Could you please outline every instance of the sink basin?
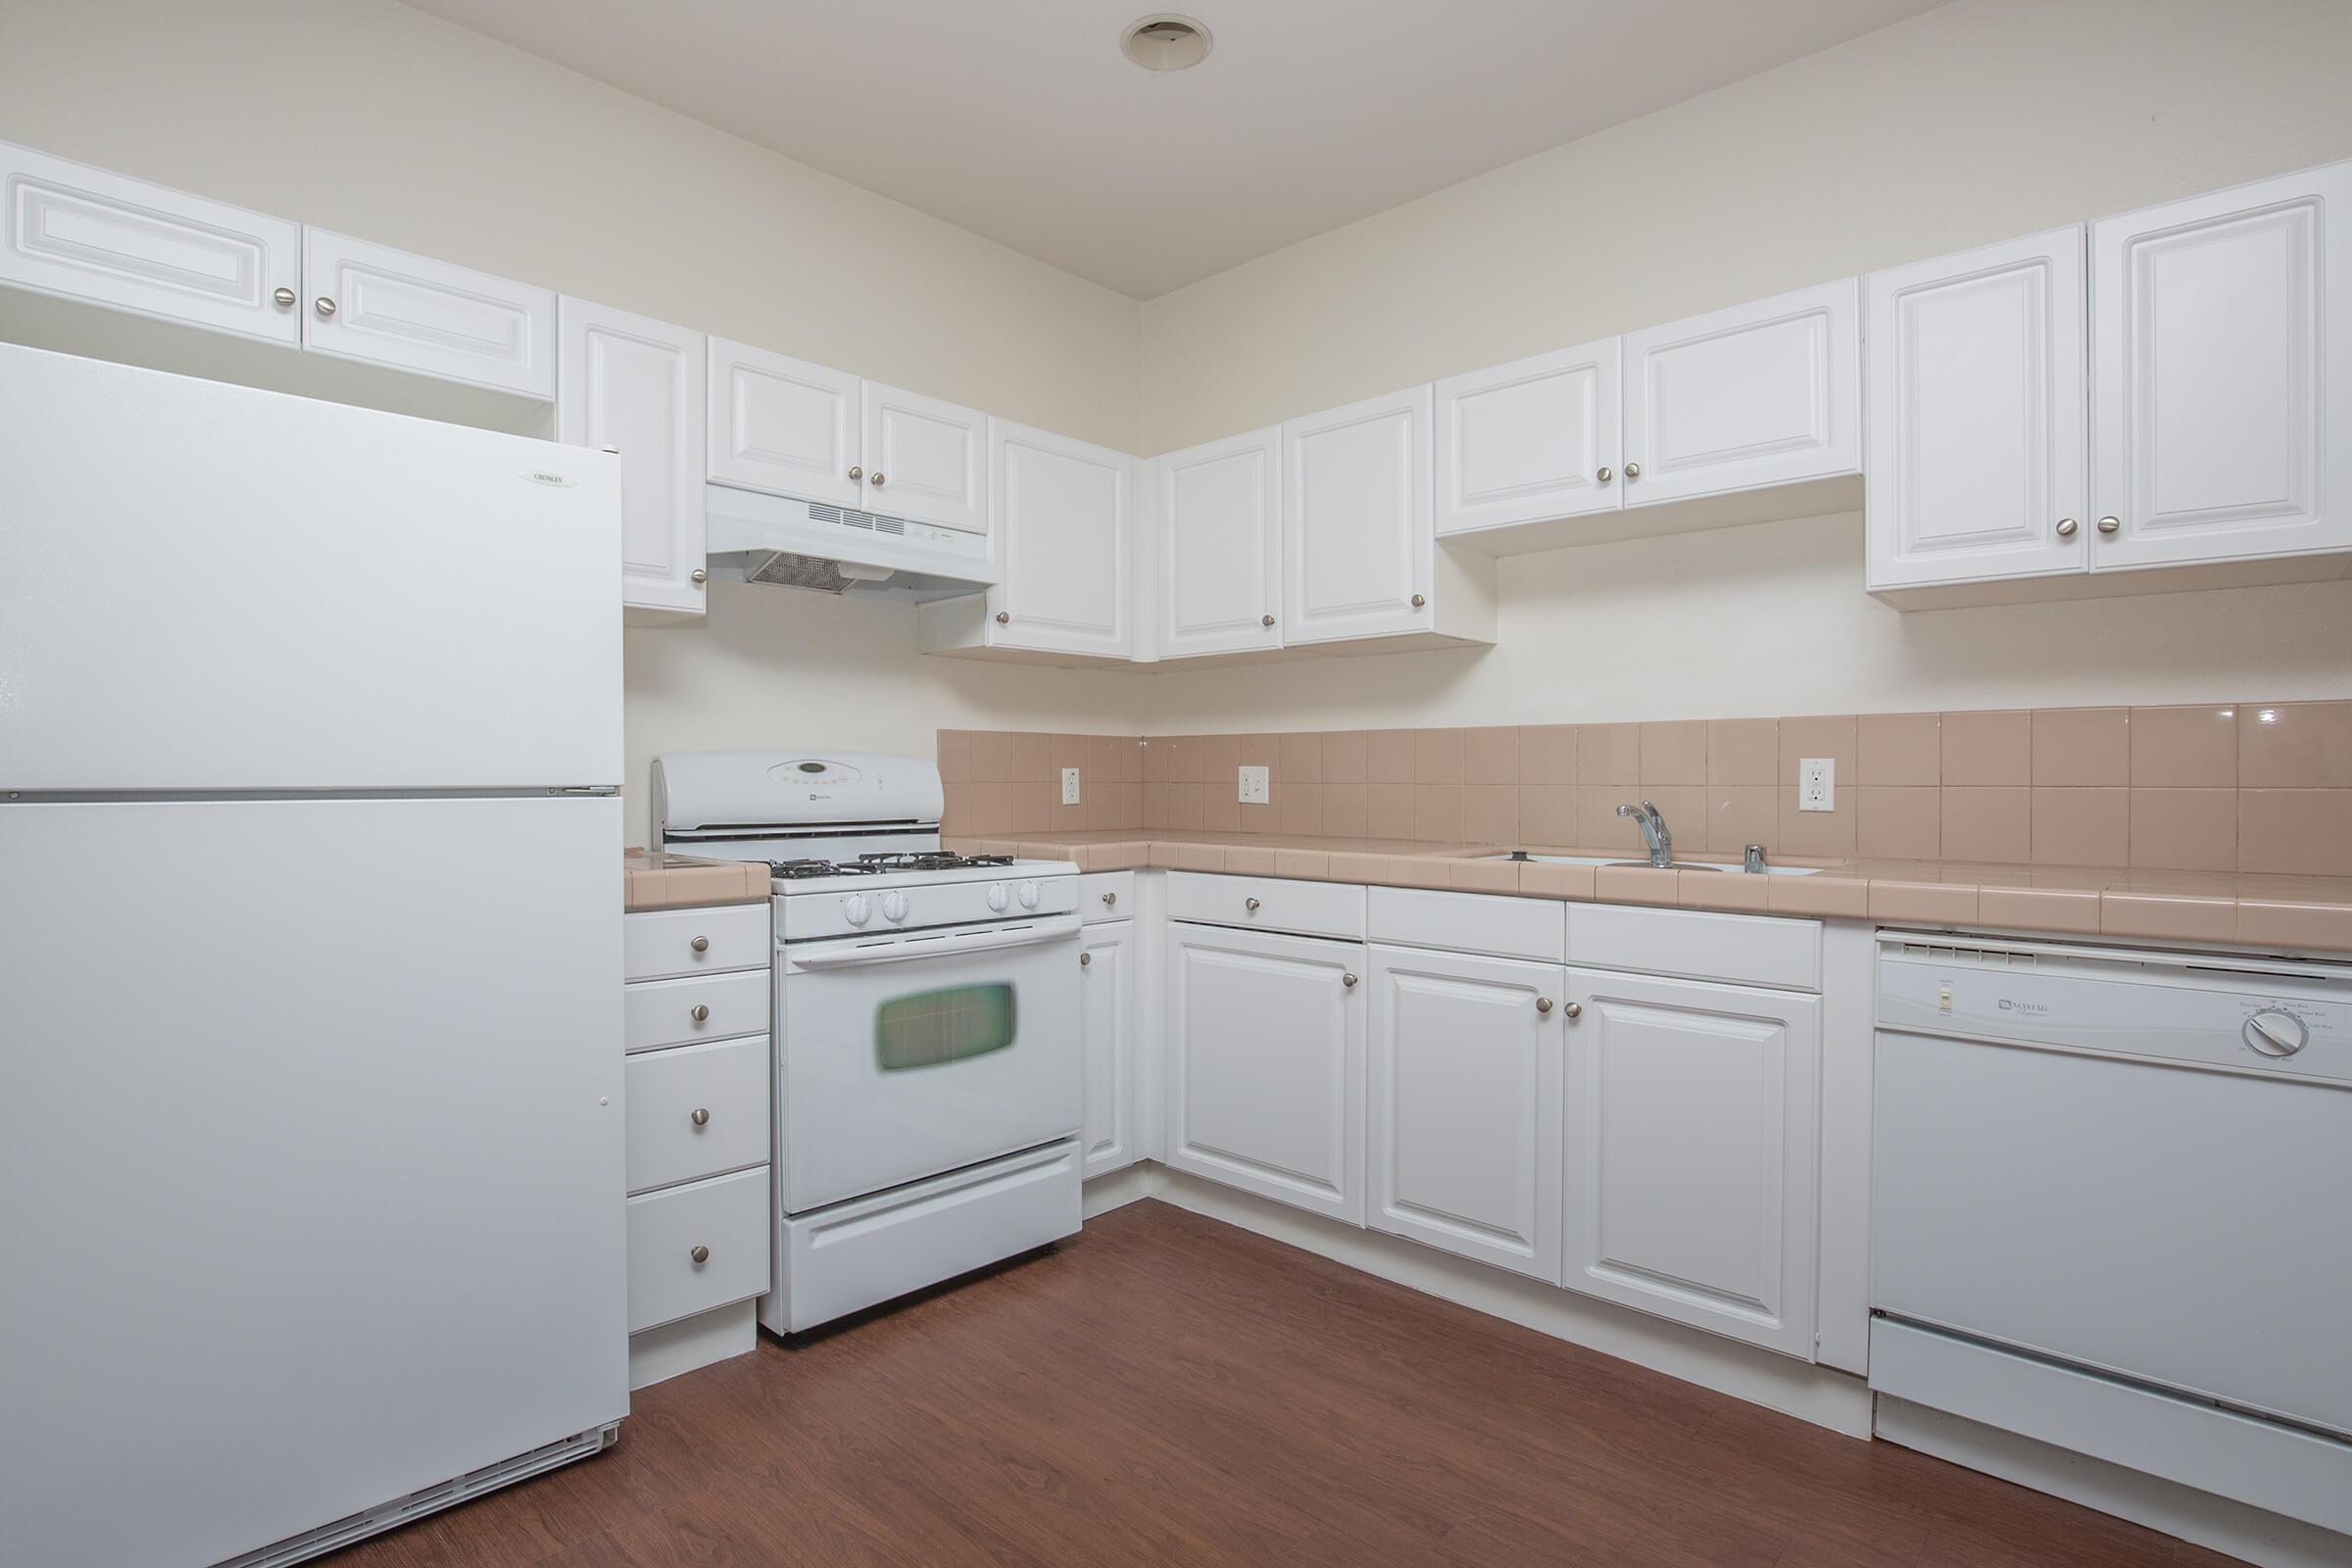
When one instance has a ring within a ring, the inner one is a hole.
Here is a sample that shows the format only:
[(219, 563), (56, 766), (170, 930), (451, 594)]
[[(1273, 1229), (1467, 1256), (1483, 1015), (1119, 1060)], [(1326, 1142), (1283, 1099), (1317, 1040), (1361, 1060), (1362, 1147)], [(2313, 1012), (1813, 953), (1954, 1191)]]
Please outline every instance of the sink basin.
[[(1652, 868), (1646, 859), (1510, 852), (1483, 857), (1481, 858), (1538, 863), (1613, 867)], [(1696, 862), (1677, 859), (1667, 869), (1746, 874), (1742, 865), (1734, 863)], [(1762, 874), (1795, 876), (1818, 874), (1821, 868), (1766, 864)]]

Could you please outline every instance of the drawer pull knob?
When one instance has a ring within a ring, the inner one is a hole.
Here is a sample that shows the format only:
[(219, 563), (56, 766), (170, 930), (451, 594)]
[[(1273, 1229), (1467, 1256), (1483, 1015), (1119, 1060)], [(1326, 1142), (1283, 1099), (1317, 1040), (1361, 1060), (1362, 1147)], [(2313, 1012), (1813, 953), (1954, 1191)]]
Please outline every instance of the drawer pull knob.
[(1106, 907), (1115, 906), (1117, 896), (1115, 892), (1104, 892), (1102, 896), (1102, 901)]
[(710, 1013), (709, 1005), (702, 1004), (696, 1004), (690, 1010), (690, 1018), (698, 1024), (708, 1020)]
[(1566, 1004), (1563, 1008), (1564, 1016), (1572, 1020), (1581, 1017), (1583, 1010), (1581, 1004), (1572, 1001)]
[(691, 940), (690, 947), (692, 951), (699, 954), (709, 951), (710, 943), (708, 937), (698, 935)]
[(1253, 912), (1261, 907), (1260, 900), (1255, 897), (1248, 897), (1245, 902), (1246, 910)]
[(697, 1107), (690, 1114), (690, 1120), (694, 1126), (699, 1128), (707, 1125), (711, 1117), (708, 1108)]
[(1554, 1004), (1548, 997), (1539, 997), (1536, 1005), (1540, 1014), (1547, 1014), (1552, 1010)]
[(708, 1247), (703, 1245), (697, 1245), (690, 1250), (690, 1257), (694, 1264), (701, 1265), (707, 1262), (710, 1256), (710, 1250)]

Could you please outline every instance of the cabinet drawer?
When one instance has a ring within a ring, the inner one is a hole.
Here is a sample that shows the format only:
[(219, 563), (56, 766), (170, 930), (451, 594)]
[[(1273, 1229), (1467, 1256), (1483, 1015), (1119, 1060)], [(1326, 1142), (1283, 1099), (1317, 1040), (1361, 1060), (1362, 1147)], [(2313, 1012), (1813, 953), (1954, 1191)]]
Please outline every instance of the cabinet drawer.
[(627, 1188), (635, 1193), (765, 1162), (769, 1152), (769, 1042), (763, 1035), (644, 1053), (628, 1058), (625, 1073)]
[(1082, 874), (1079, 879), (1078, 909), (1084, 922), (1090, 923), (1130, 918), (1135, 914), (1135, 873), (1131, 870)]
[(1642, 972), (1807, 991), (1820, 988), (1820, 925), (1817, 921), (1641, 906), (1574, 904), (1567, 906), (1567, 961), (1574, 966)]
[(1169, 919), (1361, 940), (1366, 933), (1365, 890), (1359, 886), (1281, 879), (1182, 872), (1168, 874), (1168, 913)]
[(628, 1331), (632, 1333), (766, 1292), (770, 1284), (769, 1167), (764, 1166), (648, 1194), (627, 1200)]
[(632, 1053), (676, 1044), (764, 1032), (769, 1022), (769, 975), (763, 970), (633, 984), (624, 988), (625, 1050)]
[(772, 956), (769, 903), (629, 913), (624, 920), (624, 973), (629, 981), (768, 966)]
[(1565, 906), (1556, 902), (1498, 896), (1376, 887), (1367, 890), (1370, 940), (1410, 946), (1562, 962), (1566, 952)]

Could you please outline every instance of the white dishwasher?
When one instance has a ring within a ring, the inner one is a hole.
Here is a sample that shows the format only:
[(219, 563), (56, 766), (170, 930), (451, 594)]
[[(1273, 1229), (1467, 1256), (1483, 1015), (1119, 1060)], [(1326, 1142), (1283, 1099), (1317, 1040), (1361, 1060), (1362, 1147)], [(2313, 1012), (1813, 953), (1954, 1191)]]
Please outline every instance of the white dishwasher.
[(1879, 959), (1870, 1382), (1874, 1390), (2340, 1532), (2352, 1531), (2352, 1357), (2344, 1334), (2352, 1294), (2352, 967), (2327, 963), (1883, 932)]

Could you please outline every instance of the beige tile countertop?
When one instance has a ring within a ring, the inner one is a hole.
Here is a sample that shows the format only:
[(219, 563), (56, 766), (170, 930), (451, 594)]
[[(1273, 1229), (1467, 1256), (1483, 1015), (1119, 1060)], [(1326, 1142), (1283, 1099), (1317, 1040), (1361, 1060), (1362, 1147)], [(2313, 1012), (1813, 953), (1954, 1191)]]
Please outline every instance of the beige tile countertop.
[[(1514, 848), (1156, 829), (1125, 829), (1007, 838), (949, 838), (951, 850), (1072, 859), (1085, 871), (1152, 867), (1738, 911), (1947, 926), (1979, 926), (2069, 936), (2119, 936), (2204, 945), (2232, 943), (2293, 951), (2352, 953), (2352, 878), (2235, 873), (1785, 858), (1775, 863), (1818, 867), (1816, 875), (1764, 877), (1629, 866), (1545, 864), (1482, 858)], [(1608, 857), (1618, 852), (1529, 845), (1530, 853)]]
[(766, 866), (762, 863), (701, 858), (631, 848), (624, 851), (624, 910), (632, 911), (760, 902), (770, 897), (770, 882)]

